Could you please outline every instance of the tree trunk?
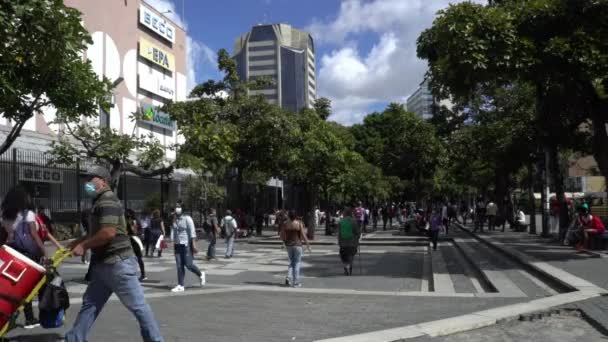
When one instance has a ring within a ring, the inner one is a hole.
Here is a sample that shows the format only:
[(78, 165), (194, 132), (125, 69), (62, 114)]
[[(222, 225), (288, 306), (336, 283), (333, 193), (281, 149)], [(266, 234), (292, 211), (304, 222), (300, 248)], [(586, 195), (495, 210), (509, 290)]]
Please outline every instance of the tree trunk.
[(314, 240), (315, 235), (316, 223), (314, 219), (314, 204), (316, 200), (317, 195), (315, 187), (311, 186), (310, 184), (306, 184), (304, 188), (305, 190), (305, 200), (304, 209), (305, 217), (304, 215), (305, 224), (308, 228), (307, 233), (307, 238), (310, 240)]
[(236, 209), (242, 209), (244, 201), (244, 196), (243, 189), (244, 187), (243, 170), (242, 168), (238, 168), (237, 171), (237, 175), (236, 186), (237, 188)]
[(547, 149), (545, 145), (543, 148), (542, 157), (540, 158), (541, 182), (541, 195), (542, 217), (542, 232), (540, 236), (547, 237), (549, 233), (549, 209), (547, 205), (549, 200), (548, 196), (548, 192), (546, 190), (548, 186), (548, 181), (547, 162)]
[(123, 164), (119, 161), (113, 161), (112, 163), (112, 167), (110, 172), (111, 178), (111, 184), (110, 184), (112, 191), (116, 192), (120, 183), (120, 179), (122, 175), (123, 167), (122, 169)]
[[(598, 99), (592, 109), (593, 136), (592, 143), (592, 150), (594, 158), (598, 166), (599, 171), (604, 178), (608, 181), (608, 149), (606, 148), (608, 145), (608, 133), (606, 127), (606, 120), (605, 116), (608, 112), (608, 101), (602, 101)], [(605, 190), (608, 194), (608, 185)]]
[(530, 234), (537, 234), (536, 227), (536, 216), (534, 190), (534, 169), (533, 162), (531, 159), (528, 166), (528, 195), (530, 222)]
[(564, 192), (564, 173), (562, 167), (560, 166), (559, 153), (558, 147), (554, 144), (549, 145), (549, 167), (556, 195), (556, 198), (559, 204), (559, 240), (561, 241), (565, 235), (568, 228), (569, 218), (567, 202)]

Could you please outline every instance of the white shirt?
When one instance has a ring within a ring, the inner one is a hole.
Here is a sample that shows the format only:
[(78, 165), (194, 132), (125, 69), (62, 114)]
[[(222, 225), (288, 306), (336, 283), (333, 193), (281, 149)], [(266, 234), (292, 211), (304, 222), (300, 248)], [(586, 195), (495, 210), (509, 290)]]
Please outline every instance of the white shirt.
[[(24, 220), (22, 212), (20, 212), (14, 221), (10, 221), (6, 220), (2, 222), (2, 227), (7, 231), (8, 235), (7, 243), (13, 242), (13, 234), (14, 232)], [(25, 218), (25, 222), (30, 223), (36, 223), (36, 215), (32, 210), (28, 210)]]
[[(190, 242), (188, 239), (189, 234), (191, 239), (196, 238), (196, 233), (194, 223), (192, 218), (187, 215), (183, 214), (178, 216), (173, 224), (173, 228), (171, 230), (171, 238), (174, 244), (180, 245), (184, 245), (188, 246)], [(189, 229), (190, 234), (187, 233)]]
[(448, 210), (447, 206), (444, 205), (442, 208), (442, 213), (441, 211), (442, 218), (448, 218)]
[(525, 213), (521, 210), (520, 209), (517, 213), (517, 221), (520, 223), (525, 224), (526, 220)]

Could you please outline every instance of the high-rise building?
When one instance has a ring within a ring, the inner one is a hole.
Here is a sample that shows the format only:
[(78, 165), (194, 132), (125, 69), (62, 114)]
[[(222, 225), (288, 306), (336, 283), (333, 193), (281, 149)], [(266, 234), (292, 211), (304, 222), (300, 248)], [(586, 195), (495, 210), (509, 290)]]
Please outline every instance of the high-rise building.
[(428, 80), (426, 78), (419, 86), (416, 90), (407, 100), (406, 106), (408, 111), (412, 112), (416, 114), (426, 120), (432, 118), (433, 114), (433, 108), (434, 100), (431, 92), (429, 88)]
[(314, 42), (310, 34), (286, 24), (255, 25), (251, 31), (240, 36), (235, 42), (234, 57), (237, 62), (239, 76), (244, 80), (251, 80), (262, 77), (273, 79), (273, 84), (263, 89), (250, 90), (250, 95), (262, 94), (271, 103), (277, 104), (284, 108), (296, 112), (305, 107), (312, 107), (316, 98), (316, 76)]

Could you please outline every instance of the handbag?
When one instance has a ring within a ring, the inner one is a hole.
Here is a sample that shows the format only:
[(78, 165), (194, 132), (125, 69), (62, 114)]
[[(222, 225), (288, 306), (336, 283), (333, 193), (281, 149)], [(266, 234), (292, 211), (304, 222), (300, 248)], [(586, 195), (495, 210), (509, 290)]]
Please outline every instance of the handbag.
[(161, 249), (162, 244), (164, 241), (164, 235), (161, 234), (157, 240), (155, 244), (155, 249)]

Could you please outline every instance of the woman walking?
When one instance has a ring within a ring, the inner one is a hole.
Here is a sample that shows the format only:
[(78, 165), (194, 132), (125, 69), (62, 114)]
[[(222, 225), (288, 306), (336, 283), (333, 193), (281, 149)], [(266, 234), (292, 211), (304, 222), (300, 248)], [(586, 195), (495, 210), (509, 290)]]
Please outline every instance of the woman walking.
[(140, 224), (136, 218), (135, 213), (131, 208), (126, 210), (127, 231), (130, 237), (130, 242), (138, 262), (140, 270), (140, 281), (144, 281), (147, 280), (145, 269), (145, 265), (143, 259), (143, 245), (140, 238)]
[(193, 262), (193, 255), (199, 252), (196, 246), (196, 233), (193, 220), (189, 215), (184, 214), (180, 206), (175, 209), (175, 219), (171, 231), (171, 238), (174, 243), (174, 252), (176, 261), (178, 281), (178, 285), (171, 290), (173, 292), (185, 292), (184, 281), (186, 268), (199, 277), (201, 286), (204, 286), (206, 282), (205, 273), (200, 271), (198, 267)]
[(285, 244), (289, 259), (288, 274), (286, 281), (286, 286), (298, 287), (302, 286), (300, 278), (301, 261), (303, 252), (302, 245), (305, 243), (309, 252), (311, 251), (309, 242), (304, 231), (304, 226), (301, 220), (298, 219), (294, 210), (290, 210), (288, 214), (289, 222), (282, 225), (281, 233), (281, 237)]
[[(162, 234), (163, 238), (165, 235), (165, 230), (164, 223), (161, 217), (160, 210), (156, 209), (152, 213), (152, 218), (150, 222), (150, 225), (148, 229), (149, 233), (148, 234), (149, 242), (146, 246), (146, 256), (149, 255), (153, 256), (155, 249), (155, 247)], [(158, 251), (158, 257), (160, 258), (162, 255), (162, 248), (163, 247), (159, 246)], [(149, 249), (153, 252), (149, 254)]]
[[(1, 205), (2, 213), (2, 226), (7, 245), (34, 261), (41, 264), (46, 260), (48, 255), (44, 246), (44, 236), (50, 239), (59, 248), (63, 248), (48, 231), (43, 231), (45, 228), (38, 225), (35, 212), (33, 210), (34, 206), (30, 195), (23, 187), (15, 187), (7, 193)], [(25, 329), (31, 329), (39, 326), (39, 321), (36, 319), (30, 302), (24, 305), (25, 325)]]

